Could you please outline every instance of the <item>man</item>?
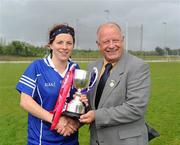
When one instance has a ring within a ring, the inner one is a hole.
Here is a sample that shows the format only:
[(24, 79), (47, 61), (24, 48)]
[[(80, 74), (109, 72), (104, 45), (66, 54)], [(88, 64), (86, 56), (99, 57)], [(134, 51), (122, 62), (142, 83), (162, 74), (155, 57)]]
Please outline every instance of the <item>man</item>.
[[(99, 80), (96, 84), (93, 89), (88, 95), (90, 105), (92, 109), (85, 114), (80, 117), (80, 122), (85, 123), (91, 124), (90, 129), (90, 144), (93, 145), (148, 145), (148, 138), (147, 129), (145, 125), (144, 116), (146, 109), (147, 104), (150, 91), (150, 77), (149, 66), (142, 60), (125, 52), (124, 49), (124, 38), (120, 27), (117, 23), (108, 22), (100, 26), (97, 31), (97, 43), (98, 47), (104, 58), (92, 63), (88, 67), (88, 71), (92, 71), (93, 67), (97, 67), (99, 74)], [(105, 67), (107, 63), (111, 63), (113, 67), (110, 67), (110, 74), (107, 73)], [(105, 77), (106, 75), (107, 80), (103, 89), (102, 77), (104, 77), (104, 72), (106, 72)]]

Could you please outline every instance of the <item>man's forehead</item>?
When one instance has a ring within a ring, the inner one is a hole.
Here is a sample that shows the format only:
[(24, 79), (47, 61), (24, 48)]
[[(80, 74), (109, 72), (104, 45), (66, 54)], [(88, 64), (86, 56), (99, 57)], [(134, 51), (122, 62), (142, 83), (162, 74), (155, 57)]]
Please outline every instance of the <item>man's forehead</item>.
[(108, 27), (110, 26), (103, 28), (99, 31), (98, 36), (98, 37), (102, 37), (104, 38), (107, 37), (105, 38), (119, 37), (119, 39), (122, 35), (122, 34), (119, 30), (118, 28), (114, 27)]
[(98, 34), (100, 31), (113, 28), (114, 29), (118, 29), (121, 33), (121, 29), (119, 25), (115, 23), (107, 23), (100, 25), (97, 31)]

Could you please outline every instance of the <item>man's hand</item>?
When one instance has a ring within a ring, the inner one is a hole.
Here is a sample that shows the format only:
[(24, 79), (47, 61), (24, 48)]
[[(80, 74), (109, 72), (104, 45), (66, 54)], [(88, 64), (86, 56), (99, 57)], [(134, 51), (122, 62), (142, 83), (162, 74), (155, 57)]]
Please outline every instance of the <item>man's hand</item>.
[(58, 133), (64, 136), (69, 136), (78, 130), (78, 129), (80, 125), (79, 121), (78, 120), (74, 120), (71, 118), (65, 116), (61, 116), (57, 125), (55, 129), (56, 129)]
[(88, 111), (86, 114), (80, 116), (79, 122), (80, 121), (82, 123), (87, 123), (88, 124), (92, 123), (95, 119), (95, 111), (93, 110)]

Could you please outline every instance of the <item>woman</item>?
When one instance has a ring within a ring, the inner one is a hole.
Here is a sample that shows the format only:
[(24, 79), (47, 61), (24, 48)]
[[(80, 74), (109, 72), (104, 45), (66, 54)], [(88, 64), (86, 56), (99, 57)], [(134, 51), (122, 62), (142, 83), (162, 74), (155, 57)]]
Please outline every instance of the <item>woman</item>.
[[(75, 42), (75, 38), (74, 29), (67, 25), (61, 24), (54, 27), (50, 30), (49, 37), (49, 41), (48, 45), (50, 49), (50, 55), (46, 58), (34, 61), (29, 66), (21, 77), (16, 87), (16, 89), (20, 92), (21, 96), (20, 102), (20, 106), (29, 112), (28, 117), (28, 140), (27, 144), (30, 145), (78, 145), (78, 134), (77, 130), (79, 127), (79, 122), (70, 118), (63, 116), (60, 117), (59, 121), (54, 130), (50, 130), (51, 125), (53, 117), (53, 113), (49, 113), (54, 109), (59, 93), (59, 89), (62, 85), (62, 81), (65, 75), (74, 62), (69, 59), (71, 55)], [(70, 100), (75, 90), (71, 87), (70, 96), (66, 100)], [(77, 64), (75, 68), (79, 68)]]

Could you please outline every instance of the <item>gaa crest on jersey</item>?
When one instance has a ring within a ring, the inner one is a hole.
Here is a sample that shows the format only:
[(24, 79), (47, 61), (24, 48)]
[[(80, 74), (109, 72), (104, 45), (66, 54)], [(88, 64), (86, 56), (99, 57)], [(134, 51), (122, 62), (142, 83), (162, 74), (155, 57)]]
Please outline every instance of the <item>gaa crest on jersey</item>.
[(56, 83), (54, 82), (46, 82), (45, 85), (45, 87), (55, 87), (56, 85)]

